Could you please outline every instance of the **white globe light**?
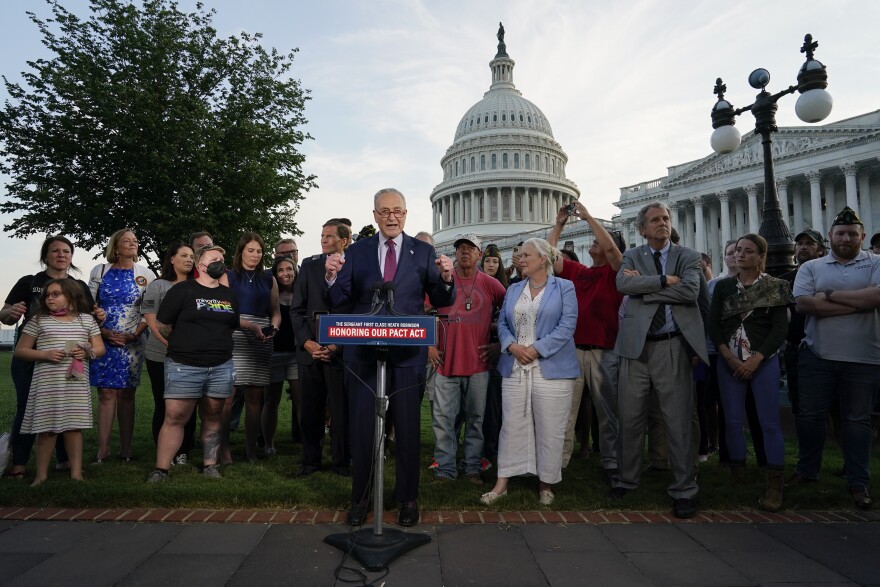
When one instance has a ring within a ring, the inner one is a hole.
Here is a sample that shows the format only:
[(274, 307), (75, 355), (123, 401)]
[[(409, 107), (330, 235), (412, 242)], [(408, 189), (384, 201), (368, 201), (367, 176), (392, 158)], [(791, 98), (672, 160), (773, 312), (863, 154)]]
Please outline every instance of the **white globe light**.
[(824, 120), (831, 112), (833, 104), (833, 100), (830, 94), (824, 89), (813, 89), (802, 94), (798, 99), (795, 106), (797, 116), (804, 122), (813, 123)]
[(712, 148), (716, 153), (723, 154), (729, 153), (733, 151), (740, 145), (741, 139), (741, 134), (735, 126), (731, 125), (726, 125), (716, 128), (710, 137), (710, 144)]

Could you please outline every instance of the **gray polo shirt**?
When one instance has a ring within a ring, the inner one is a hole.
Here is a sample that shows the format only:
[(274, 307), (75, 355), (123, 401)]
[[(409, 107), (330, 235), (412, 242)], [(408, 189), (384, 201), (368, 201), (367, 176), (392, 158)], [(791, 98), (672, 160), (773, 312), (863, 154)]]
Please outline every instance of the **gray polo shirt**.
[[(867, 364), (880, 364), (880, 308), (842, 316), (828, 317), (806, 316), (804, 340), (814, 353), (822, 359)], [(793, 297), (812, 296), (818, 292), (829, 290), (850, 291), (880, 286), (880, 257), (862, 251), (856, 258), (844, 264), (835, 259), (832, 254), (806, 262), (798, 270), (793, 289)]]
[[(145, 314), (157, 314), (162, 301), (167, 291), (176, 283), (161, 279), (156, 279), (150, 283), (144, 295), (142, 303), (142, 312)], [(165, 359), (167, 347), (150, 333), (145, 346), (145, 356), (149, 360), (162, 363)]]

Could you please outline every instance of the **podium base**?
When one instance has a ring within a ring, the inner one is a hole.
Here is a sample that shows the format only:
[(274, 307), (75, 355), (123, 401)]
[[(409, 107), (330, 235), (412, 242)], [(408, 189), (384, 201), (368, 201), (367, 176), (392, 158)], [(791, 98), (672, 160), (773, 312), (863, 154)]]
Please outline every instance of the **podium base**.
[(352, 533), (345, 533), (333, 534), (325, 537), (324, 542), (347, 552), (351, 552), (356, 559), (370, 571), (379, 571), (386, 567), (394, 560), (408, 551), (430, 542), (431, 537), (420, 533), (408, 533), (394, 529), (384, 528), (381, 535), (376, 535), (372, 529), (362, 529)]

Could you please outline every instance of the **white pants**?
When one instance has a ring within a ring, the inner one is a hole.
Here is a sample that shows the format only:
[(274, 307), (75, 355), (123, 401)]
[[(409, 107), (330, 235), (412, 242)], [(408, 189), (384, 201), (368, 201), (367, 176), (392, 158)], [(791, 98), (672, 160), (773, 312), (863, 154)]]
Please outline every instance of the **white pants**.
[(499, 438), (498, 477), (511, 477), (521, 475), (537, 475), (540, 481), (549, 484), (561, 482), (562, 448), (572, 399), (573, 379), (544, 379), (538, 366), (527, 372), (518, 370), (502, 380), (502, 426)]

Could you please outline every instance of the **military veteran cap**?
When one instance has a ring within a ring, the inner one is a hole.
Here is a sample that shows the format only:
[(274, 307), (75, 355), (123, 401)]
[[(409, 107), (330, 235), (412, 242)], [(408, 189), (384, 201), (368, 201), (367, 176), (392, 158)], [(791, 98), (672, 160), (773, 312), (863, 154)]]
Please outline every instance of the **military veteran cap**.
[(819, 232), (814, 229), (810, 228), (806, 228), (794, 238), (795, 243), (803, 237), (807, 237), (815, 242), (820, 245), (824, 245), (824, 240), (822, 236)]
[(500, 259), (502, 258), (500, 251), (497, 245), (493, 243), (486, 246), (485, 253), (484, 251), (483, 258), (490, 257), (494, 257)]
[(863, 223), (856, 212), (848, 206), (845, 206), (841, 212), (836, 216), (831, 226), (842, 225), (863, 225)]

